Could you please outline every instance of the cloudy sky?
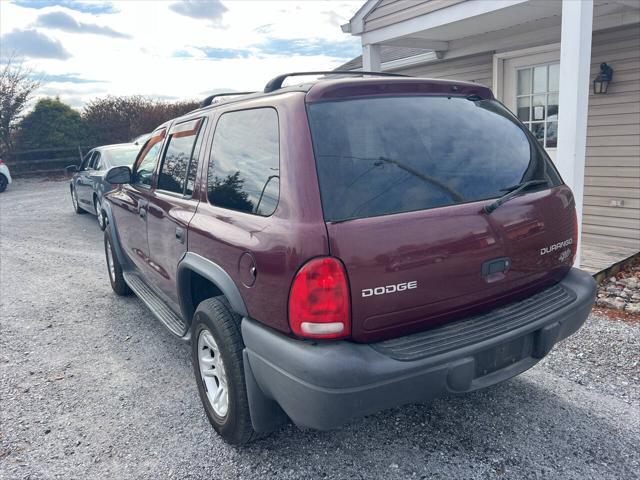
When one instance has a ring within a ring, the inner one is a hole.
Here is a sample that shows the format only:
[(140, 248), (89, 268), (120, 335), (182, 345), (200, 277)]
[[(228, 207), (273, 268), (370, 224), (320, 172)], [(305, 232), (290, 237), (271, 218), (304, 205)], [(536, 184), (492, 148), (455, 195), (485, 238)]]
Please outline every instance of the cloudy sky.
[(127, 0), (96, 2), (84, 0), (0, 0), (0, 61), (17, 54), (43, 81), (40, 95), (59, 95), (62, 100), (78, 108), (95, 96), (141, 94), (166, 100), (199, 99), (212, 92), (224, 90), (260, 90), (272, 76), (288, 71), (331, 69), (361, 53), (358, 39), (341, 32), (340, 25), (347, 22), (365, 0), (299, 1), (192, 0)]

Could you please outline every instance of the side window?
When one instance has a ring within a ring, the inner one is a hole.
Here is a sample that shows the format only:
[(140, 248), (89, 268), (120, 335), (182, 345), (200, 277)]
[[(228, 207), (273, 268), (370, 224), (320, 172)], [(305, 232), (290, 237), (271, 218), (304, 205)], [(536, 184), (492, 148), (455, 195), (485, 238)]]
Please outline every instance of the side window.
[(150, 187), (154, 170), (159, 156), (166, 130), (164, 129), (156, 132), (148, 139), (139, 156), (134, 167), (133, 184)]
[(220, 117), (215, 131), (209, 164), (208, 179), (208, 199), (211, 204), (221, 207), (269, 217), (275, 211), (279, 197), (279, 138), (278, 117), (276, 112), (272, 107), (249, 110), (225, 113)]
[[(193, 157), (194, 148), (196, 143), (196, 139), (202, 123), (201, 119), (197, 119), (178, 124), (173, 127), (169, 133), (169, 137), (158, 179), (157, 189), (175, 193), (184, 194), (187, 186), (187, 177), (192, 163), (197, 165), (197, 159)], [(193, 185), (190, 189), (192, 193)]]
[(205, 130), (207, 119), (208, 118), (204, 118), (202, 124), (199, 129), (198, 137), (194, 148), (192, 157), (189, 165), (187, 177), (187, 181), (185, 190), (185, 194), (188, 196), (192, 195), (195, 184), (199, 157), (206, 130)]
[(94, 151), (89, 151), (84, 157), (80, 166), (80, 170), (82, 171), (87, 169), (90, 161), (91, 160), (94, 153)]
[(95, 152), (90, 165), (92, 170), (98, 170), (100, 169), (101, 161), (101, 156), (100, 152)]

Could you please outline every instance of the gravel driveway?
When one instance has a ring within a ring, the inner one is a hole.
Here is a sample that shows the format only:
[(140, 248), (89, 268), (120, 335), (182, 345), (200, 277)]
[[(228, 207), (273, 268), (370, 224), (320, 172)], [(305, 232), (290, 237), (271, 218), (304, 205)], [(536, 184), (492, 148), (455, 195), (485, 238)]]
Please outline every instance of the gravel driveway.
[(73, 214), (66, 182), (16, 181), (0, 198), (0, 316), (0, 479), (76, 478), (81, 479), (137, 478), (376, 479), (416, 478), (515, 479), (527, 478), (604, 479), (638, 478), (640, 463), (640, 326), (593, 317), (578, 334), (561, 344), (541, 364), (517, 378), (484, 391), (386, 411), (354, 421), (339, 431), (327, 432), (303, 431), (291, 426), (246, 447), (234, 448), (222, 443), (208, 423), (198, 397), (187, 346), (167, 332), (135, 297), (119, 298), (112, 293), (107, 279), (101, 235), (94, 216)]

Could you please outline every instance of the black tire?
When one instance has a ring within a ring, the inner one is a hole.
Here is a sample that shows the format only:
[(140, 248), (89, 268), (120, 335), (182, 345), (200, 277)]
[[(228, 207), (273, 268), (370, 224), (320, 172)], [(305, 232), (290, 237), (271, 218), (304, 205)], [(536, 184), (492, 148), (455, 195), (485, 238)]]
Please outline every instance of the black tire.
[[(224, 297), (213, 297), (200, 302), (194, 316), (192, 330), (192, 360), (199, 394), (209, 420), (216, 431), (226, 442), (235, 445), (242, 445), (258, 438), (258, 434), (253, 430), (246, 391), (243, 360), (242, 354), (244, 346), (239, 327), (240, 319), (232, 310)], [(200, 368), (199, 357), (199, 338), (204, 331), (211, 333), (219, 349), (227, 379), (228, 403), (228, 409), (225, 415), (221, 416), (216, 413), (207, 395), (207, 391)]]
[(111, 286), (113, 290), (117, 295), (122, 296), (130, 295), (132, 292), (124, 279), (122, 269), (112, 243), (111, 237), (109, 231), (105, 231), (104, 240), (105, 253), (108, 275)]
[(105, 231), (107, 223), (106, 218), (102, 209), (101, 204), (101, 203), (96, 195), (94, 195), (94, 209), (95, 209), (98, 222), (98, 227), (99, 225), (100, 230)]
[(74, 210), (76, 214), (83, 214), (86, 212), (80, 207), (79, 202), (77, 196), (76, 190), (72, 185), (71, 189), (72, 205)]
[(8, 185), (8, 181), (7, 177), (3, 174), (0, 174), (0, 193), (5, 191)]

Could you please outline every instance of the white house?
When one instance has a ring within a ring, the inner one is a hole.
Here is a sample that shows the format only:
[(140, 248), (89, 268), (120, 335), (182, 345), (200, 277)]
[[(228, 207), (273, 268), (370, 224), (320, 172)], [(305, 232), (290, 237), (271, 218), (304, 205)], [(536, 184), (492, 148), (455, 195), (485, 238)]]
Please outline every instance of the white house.
[[(583, 264), (595, 272), (640, 250), (640, 0), (368, 0), (342, 30), (361, 38), (363, 54), (339, 68), (352, 70), (389, 71), (424, 77), (457, 79), (476, 82), (492, 87), (494, 94), (531, 128), (557, 165), (565, 181), (573, 189), (577, 203), (582, 235)], [(602, 79), (614, 70), (606, 93), (600, 93), (601, 84), (593, 85), (605, 62)]]

